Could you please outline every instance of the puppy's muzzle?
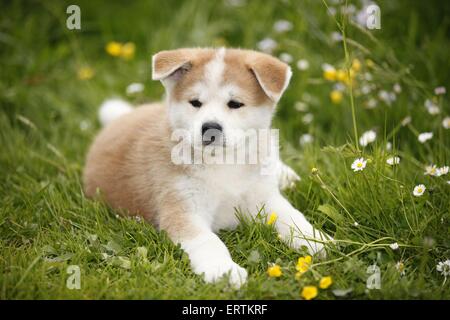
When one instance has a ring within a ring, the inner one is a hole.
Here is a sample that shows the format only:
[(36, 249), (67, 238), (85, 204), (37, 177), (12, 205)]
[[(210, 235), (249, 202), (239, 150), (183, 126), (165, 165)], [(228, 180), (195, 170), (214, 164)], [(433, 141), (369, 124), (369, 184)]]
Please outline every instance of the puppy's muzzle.
[(215, 122), (207, 122), (202, 125), (201, 131), (202, 129), (202, 143), (204, 146), (212, 144), (218, 145), (222, 145), (223, 143), (223, 135), (222, 126), (219, 124)]

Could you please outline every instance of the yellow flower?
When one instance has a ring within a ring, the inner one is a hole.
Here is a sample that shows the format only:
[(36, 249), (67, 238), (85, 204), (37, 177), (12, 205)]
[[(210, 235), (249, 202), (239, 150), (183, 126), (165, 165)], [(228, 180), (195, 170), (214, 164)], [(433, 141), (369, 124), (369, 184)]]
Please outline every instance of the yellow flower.
[(314, 166), (311, 170), (311, 174), (317, 174), (319, 170), (315, 167)]
[(336, 70), (333, 68), (327, 68), (323, 73), (323, 77), (327, 80), (331, 81), (335, 81), (336, 79)]
[(313, 299), (317, 296), (318, 292), (318, 291), (317, 287), (313, 286), (305, 286), (302, 291), (301, 294), (301, 295), (305, 300), (309, 300)]
[(352, 63), (351, 70), (353, 70), (355, 72), (359, 72), (361, 69), (361, 63), (358, 59), (354, 59)]
[(88, 67), (83, 67), (78, 70), (77, 75), (80, 80), (87, 80), (91, 79), (94, 75), (94, 71), (92, 68)]
[(270, 278), (271, 277), (280, 277), (282, 274), (281, 267), (279, 265), (275, 264), (268, 268), (267, 272)]
[(336, 78), (337, 80), (342, 82), (346, 82), (348, 78), (348, 75), (346, 71), (342, 69), (338, 69), (340, 70), (337, 70), (336, 74)]
[(272, 212), (269, 217), (267, 221), (267, 224), (270, 225), (274, 224), (277, 219), (277, 214), (274, 212)]
[(332, 92), (331, 90), (330, 97), (331, 101), (335, 104), (340, 104), (343, 98), (343, 96), (342, 92), (337, 90), (333, 90)]
[(366, 64), (369, 68), (373, 68), (375, 65), (375, 63), (370, 59), (366, 59)]
[(330, 276), (326, 276), (321, 279), (319, 283), (319, 287), (322, 289), (327, 289), (333, 282), (331, 277)]
[(131, 42), (127, 42), (129, 43), (126, 43), (122, 46), (120, 56), (124, 58), (125, 59), (130, 59), (134, 57), (135, 51), (135, 44)]
[(312, 257), (308, 255), (308, 256), (303, 257), (299, 257), (298, 261), (297, 262), (296, 269), (300, 275), (306, 272), (309, 268), (312, 261)]
[(122, 51), (122, 44), (118, 42), (112, 41), (107, 44), (105, 50), (106, 48), (107, 53), (111, 55), (116, 57), (121, 55)]

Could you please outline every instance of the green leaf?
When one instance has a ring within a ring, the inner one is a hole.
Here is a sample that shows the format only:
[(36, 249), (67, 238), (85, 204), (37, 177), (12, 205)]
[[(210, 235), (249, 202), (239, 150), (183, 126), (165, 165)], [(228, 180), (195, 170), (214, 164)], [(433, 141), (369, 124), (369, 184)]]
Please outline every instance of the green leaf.
[(325, 214), (337, 223), (341, 223), (345, 220), (344, 219), (340, 213), (332, 206), (328, 204), (323, 204), (318, 207), (317, 210)]

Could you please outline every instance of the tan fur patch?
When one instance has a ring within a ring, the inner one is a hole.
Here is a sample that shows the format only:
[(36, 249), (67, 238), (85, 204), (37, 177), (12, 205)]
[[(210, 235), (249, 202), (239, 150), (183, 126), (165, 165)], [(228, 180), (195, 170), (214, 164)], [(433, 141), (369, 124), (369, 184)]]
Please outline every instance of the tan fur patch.
[(183, 237), (187, 238), (195, 236), (197, 230), (189, 225), (185, 205), (178, 195), (178, 191), (174, 189), (174, 181), (183, 171), (185, 167), (174, 165), (170, 159), (171, 151), (174, 142), (170, 141), (170, 132), (166, 114), (165, 106), (161, 104), (152, 104), (137, 108), (132, 112), (117, 119), (104, 128), (97, 137), (89, 150), (84, 171), (84, 187), (87, 197), (95, 197), (98, 188), (102, 197), (112, 208), (120, 210), (126, 214), (143, 216), (147, 220), (167, 231), (171, 237)]

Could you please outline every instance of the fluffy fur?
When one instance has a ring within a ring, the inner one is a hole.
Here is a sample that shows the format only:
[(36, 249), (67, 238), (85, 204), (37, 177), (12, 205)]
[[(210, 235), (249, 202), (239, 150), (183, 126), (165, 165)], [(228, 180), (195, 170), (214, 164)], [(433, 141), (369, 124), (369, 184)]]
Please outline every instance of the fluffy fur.
[[(125, 107), (119, 112), (109, 104), (110, 111), (116, 119), (110, 122), (106, 105), (100, 113), (109, 123), (99, 134), (88, 152), (84, 174), (85, 193), (90, 197), (100, 196), (111, 206), (126, 214), (139, 214), (159, 228), (166, 231), (174, 242), (179, 243), (189, 256), (193, 271), (204, 276), (205, 281), (212, 282), (227, 274), (230, 283), (237, 287), (246, 281), (247, 272), (233, 261), (226, 246), (215, 234), (220, 229), (236, 227), (238, 220), (235, 215), (235, 208), (252, 215), (264, 206), (266, 213), (275, 212), (279, 215), (275, 225), (283, 239), (296, 248), (306, 246), (313, 254), (323, 250), (323, 240), (315, 243), (314, 239), (324, 240), (331, 239), (319, 232), (280, 194), (279, 187), (286, 187), (300, 178), (277, 158), (261, 156), (257, 163), (238, 165), (210, 164), (176, 164), (171, 156), (175, 146), (181, 143), (173, 139), (174, 131), (181, 129), (192, 138), (182, 142), (190, 151), (202, 150), (202, 124), (209, 122), (219, 123), (223, 129), (224, 145), (215, 146), (219, 149), (234, 150), (245, 146), (240, 130), (269, 129), (276, 104), (289, 83), (291, 71), (287, 65), (271, 56), (253, 51), (221, 48), (217, 49), (183, 49), (161, 52), (152, 57), (153, 79), (161, 81), (166, 88), (166, 102), (141, 106), (131, 112)], [(241, 101), (245, 105), (238, 109), (231, 109), (226, 104), (231, 100)], [(261, 174), (262, 166), (271, 163), (271, 174)], [(196, 108), (188, 102), (194, 99), (201, 101), (203, 106)]]

